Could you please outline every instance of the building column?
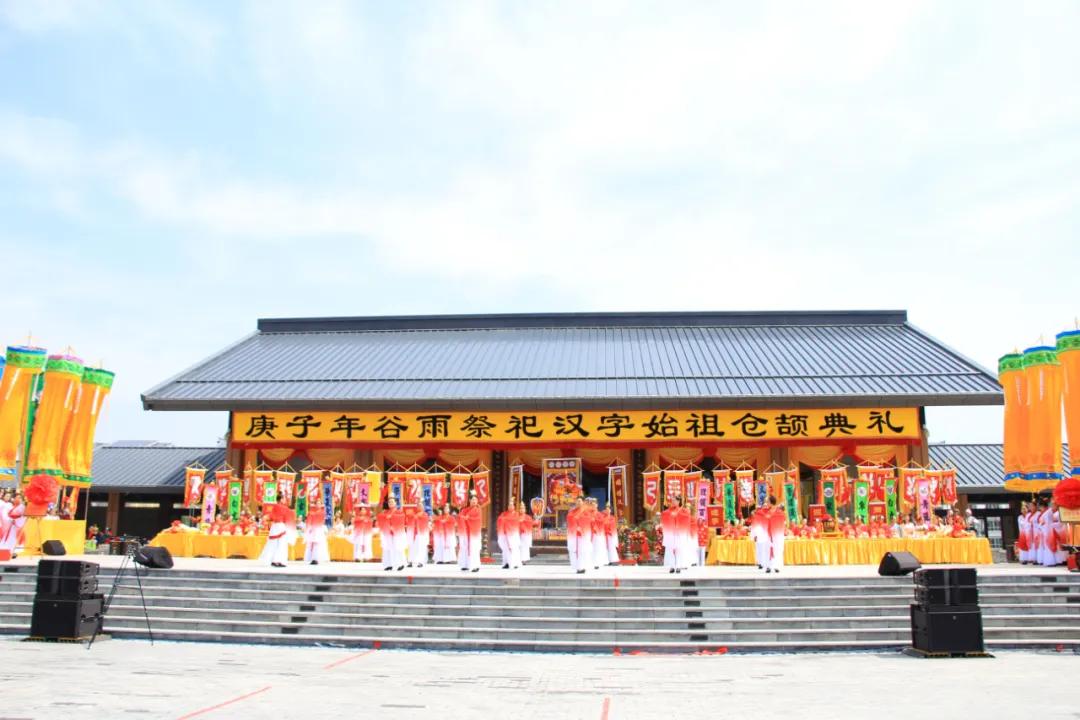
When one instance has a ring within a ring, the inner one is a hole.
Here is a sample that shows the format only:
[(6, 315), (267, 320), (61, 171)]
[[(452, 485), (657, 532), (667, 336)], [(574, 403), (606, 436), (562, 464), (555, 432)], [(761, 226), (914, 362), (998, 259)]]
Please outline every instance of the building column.
[(106, 511), (106, 526), (110, 529), (113, 534), (120, 534), (118, 525), (121, 500), (121, 495), (117, 492), (110, 492), (108, 495), (108, 505)]
[(642, 476), (646, 466), (646, 454), (644, 449), (632, 449), (631, 456), (630, 488), (629, 492), (631, 503), (631, 516), (633, 524), (639, 524), (645, 521), (645, 512), (643, 494), (643, 480)]

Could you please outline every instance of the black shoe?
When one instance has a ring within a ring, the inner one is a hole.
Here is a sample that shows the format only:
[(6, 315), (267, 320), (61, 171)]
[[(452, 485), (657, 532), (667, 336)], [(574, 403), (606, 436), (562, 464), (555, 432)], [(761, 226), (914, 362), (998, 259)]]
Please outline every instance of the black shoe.
[(319, 561), (313, 560), (309, 562), (311, 563), (309, 564), (313, 565), (317, 565)]
[(468, 570), (468, 568), (460, 568), (460, 571), (465, 572), (469, 571)]
[(576, 570), (577, 574), (584, 574), (585, 572), (585, 570), (583, 569), (579, 570)]
[(390, 571), (394, 568), (390, 567), (386, 567), (385, 566), (384, 571)]
[(413, 567), (413, 563), (411, 562), (407, 564), (407, 567), (411, 568)]
[(669, 573), (673, 574), (674, 573), (677, 571), (673, 568), (670, 568), (669, 571)]
[(475, 573), (479, 572), (479, 568), (475, 568), (477, 569), (473, 569), (472, 572)]
[(768, 574), (772, 572), (772, 570), (771, 569), (767, 569), (764, 571)]
[(762, 565), (758, 564), (757, 567), (759, 569), (764, 569)]
[(399, 571), (402, 571), (404, 568), (404, 566), (400, 566), (396, 569)]
[(504, 564), (502, 567), (502, 569), (508, 569), (511, 567), (507, 564)]

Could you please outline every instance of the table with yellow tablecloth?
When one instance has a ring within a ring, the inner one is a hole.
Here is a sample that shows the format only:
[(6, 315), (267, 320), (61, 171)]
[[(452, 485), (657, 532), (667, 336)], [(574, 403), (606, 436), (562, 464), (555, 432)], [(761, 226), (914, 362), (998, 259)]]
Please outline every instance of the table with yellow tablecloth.
[[(264, 535), (245, 536), (211, 535), (194, 532), (174, 532), (166, 530), (159, 533), (149, 544), (156, 546), (167, 548), (171, 555), (178, 557), (197, 557), (257, 559), (265, 546), (268, 537)], [(342, 561), (352, 561), (354, 550), (352, 542), (344, 537), (333, 535), (329, 537), (329, 551), (331, 560)], [(303, 558), (305, 546), (302, 537), (290, 547), (289, 556), (291, 560), (298, 560)], [(381, 552), (379, 538), (377, 534), (373, 539), (372, 545), (374, 557), (378, 558)]]
[(59, 540), (64, 546), (67, 554), (81, 555), (85, 552), (86, 530), (86, 522), (81, 520), (63, 520), (52, 518), (28, 517), (23, 527), (25, 535), (23, 554), (28, 555), (40, 554), (40, 546), (47, 540)]
[[(944, 538), (854, 539), (831, 538), (819, 539), (789, 538), (785, 541), (784, 560), (786, 565), (837, 565), (858, 564), (877, 565), (886, 552), (910, 552), (924, 564), (989, 564), (993, 562), (989, 541), (985, 538)], [(706, 564), (755, 565), (754, 543), (747, 538), (736, 540), (714, 537), (708, 550)]]

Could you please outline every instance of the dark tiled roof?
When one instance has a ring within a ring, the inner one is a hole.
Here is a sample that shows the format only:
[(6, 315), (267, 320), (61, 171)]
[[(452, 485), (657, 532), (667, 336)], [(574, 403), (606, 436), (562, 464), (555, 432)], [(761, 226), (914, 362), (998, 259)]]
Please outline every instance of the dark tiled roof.
[[(957, 467), (957, 484), (961, 491), (976, 492), (1005, 492), (1003, 486), (1004, 465), (1002, 444), (930, 444), (929, 449), (929, 457), (932, 464), (939, 467), (953, 466)], [(1069, 457), (1068, 445), (1063, 446), (1063, 467), (1069, 468)]]
[(678, 313), (445, 316), (260, 320), (258, 331), (143, 395), (144, 408), (156, 410), (458, 408), (722, 407), (837, 406), (1000, 404), (1003, 398), (995, 377), (908, 323), (905, 312), (812, 312), (804, 313)]
[(184, 486), (184, 468), (196, 462), (210, 469), (215, 469), (224, 463), (225, 449), (214, 447), (131, 447), (104, 445), (94, 449), (92, 491), (166, 491)]

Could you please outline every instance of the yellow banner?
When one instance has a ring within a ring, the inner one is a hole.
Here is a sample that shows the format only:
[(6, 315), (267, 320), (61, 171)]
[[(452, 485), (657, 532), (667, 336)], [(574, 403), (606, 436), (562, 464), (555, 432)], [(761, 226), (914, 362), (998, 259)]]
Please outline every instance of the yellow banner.
[(863, 408), (855, 409), (771, 410), (709, 410), (546, 412), (402, 412), (398, 413), (338, 412), (234, 412), (232, 441), (238, 444), (281, 446), (304, 444), (341, 445), (372, 444), (436, 445), (453, 443), (467, 445), (508, 444), (600, 444), (617, 443), (639, 445), (662, 443), (715, 444), (761, 441), (844, 440), (873, 441), (920, 438), (918, 411), (914, 408)]

